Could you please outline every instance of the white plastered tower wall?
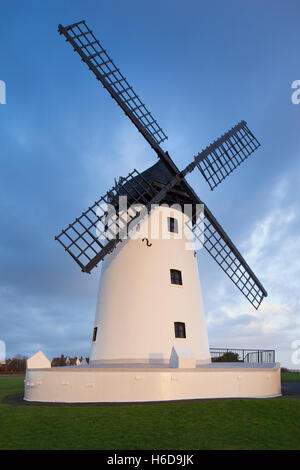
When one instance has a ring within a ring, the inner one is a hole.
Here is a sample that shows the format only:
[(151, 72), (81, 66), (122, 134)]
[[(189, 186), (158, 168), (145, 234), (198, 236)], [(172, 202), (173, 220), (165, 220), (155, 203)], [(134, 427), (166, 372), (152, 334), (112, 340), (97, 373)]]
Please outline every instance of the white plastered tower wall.
[[(160, 206), (151, 211), (150, 215), (141, 223), (135, 237), (122, 242), (114, 252), (106, 257), (102, 264), (98, 302), (95, 318), (96, 338), (92, 343), (90, 358), (90, 364), (105, 363), (157, 363), (168, 364), (173, 347), (184, 345), (191, 351), (198, 364), (211, 362), (198, 269), (193, 243), (183, 228), (189, 217), (173, 207)], [(170, 269), (181, 271), (182, 285), (171, 284)], [(175, 322), (185, 323), (186, 338), (175, 337)], [(169, 233), (168, 216), (178, 220), (178, 233)]]

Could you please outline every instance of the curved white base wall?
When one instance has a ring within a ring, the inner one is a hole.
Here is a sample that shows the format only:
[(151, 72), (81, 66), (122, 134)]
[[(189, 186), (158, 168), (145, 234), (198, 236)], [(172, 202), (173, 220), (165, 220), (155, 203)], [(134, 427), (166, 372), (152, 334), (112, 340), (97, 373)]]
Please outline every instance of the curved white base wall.
[(209, 366), (201, 366), (194, 369), (148, 368), (124, 368), (62, 367), (43, 369), (28, 369), (26, 373), (24, 400), (29, 401), (75, 403), (141, 402), (192, 399), (211, 398), (245, 398), (272, 397), (281, 395), (280, 366), (276, 364), (253, 367), (249, 368), (242, 365), (237, 367), (233, 364), (223, 364), (219, 366), (212, 364)]

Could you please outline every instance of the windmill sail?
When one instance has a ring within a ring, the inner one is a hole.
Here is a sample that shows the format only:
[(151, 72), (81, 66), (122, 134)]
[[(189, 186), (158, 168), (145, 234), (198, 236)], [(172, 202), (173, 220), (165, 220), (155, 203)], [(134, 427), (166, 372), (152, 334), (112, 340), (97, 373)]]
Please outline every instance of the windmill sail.
[(153, 148), (161, 154), (165, 153), (158, 147), (167, 137), (163, 130), (143, 103), (105, 50), (83, 20), (79, 22), (65, 27), (61, 25), (58, 26), (59, 33), (64, 35), (66, 39), (72, 46), (96, 77), (108, 91), (137, 128)]
[(212, 190), (219, 184), (256, 150), (260, 145), (260, 144), (248, 127), (245, 121), (242, 121), (206, 148), (195, 157), (189, 171), (192, 171), (196, 165)]
[(236, 247), (205, 204), (204, 209), (198, 216), (196, 221), (194, 221), (194, 225), (190, 224), (189, 228), (192, 230), (195, 236), (203, 245), (207, 251), (231, 280), (239, 289), (252, 305), (257, 309), (262, 301), (267, 295), (266, 291)]
[[(89, 272), (126, 237), (128, 225), (138, 216), (140, 204), (145, 207), (149, 202), (154, 200), (154, 196), (159, 192), (151, 183), (149, 183), (136, 169), (125, 178), (120, 178), (116, 185), (77, 218), (55, 238), (64, 248), (78, 264), (84, 272)], [(120, 210), (120, 196), (126, 196), (126, 205), (122, 210), (122, 201)], [(127, 202), (130, 204), (130, 210), (128, 210)]]

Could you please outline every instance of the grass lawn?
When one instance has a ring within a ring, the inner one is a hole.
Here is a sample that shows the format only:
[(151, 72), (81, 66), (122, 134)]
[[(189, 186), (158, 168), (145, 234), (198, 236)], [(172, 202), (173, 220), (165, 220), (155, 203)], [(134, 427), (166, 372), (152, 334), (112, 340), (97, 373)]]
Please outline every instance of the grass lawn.
[(288, 373), (282, 373), (281, 376), (281, 381), (284, 382), (288, 382), (295, 381), (300, 382), (300, 372), (290, 372)]
[(0, 378), (0, 449), (103, 449), (107, 450), (164, 449), (192, 450), (201, 449), (300, 449), (300, 400), (283, 398), (273, 399), (222, 400), (216, 401), (104, 407), (90, 406), (29, 406), (5, 404), (1, 403), (5, 396), (23, 392), (24, 378)]

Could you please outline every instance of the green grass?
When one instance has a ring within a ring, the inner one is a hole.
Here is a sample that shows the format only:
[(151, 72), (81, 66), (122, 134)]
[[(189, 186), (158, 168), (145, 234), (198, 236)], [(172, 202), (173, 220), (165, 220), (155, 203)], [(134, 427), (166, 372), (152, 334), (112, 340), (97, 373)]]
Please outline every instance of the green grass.
[(295, 381), (300, 382), (300, 372), (290, 372), (288, 373), (283, 373), (281, 374), (281, 378), (282, 382), (288, 382)]
[(104, 449), (108, 450), (163, 449), (193, 450), (198, 449), (300, 449), (300, 400), (283, 398), (273, 399), (229, 400), (143, 405), (105, 407), (87, 406), (35, 406), (11, 405), (1, 403), (5, 396), (23, 392), (24, 378), (6, 378), (0, 380), (0, 449)]

